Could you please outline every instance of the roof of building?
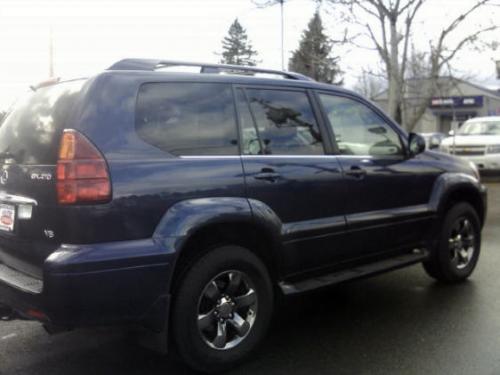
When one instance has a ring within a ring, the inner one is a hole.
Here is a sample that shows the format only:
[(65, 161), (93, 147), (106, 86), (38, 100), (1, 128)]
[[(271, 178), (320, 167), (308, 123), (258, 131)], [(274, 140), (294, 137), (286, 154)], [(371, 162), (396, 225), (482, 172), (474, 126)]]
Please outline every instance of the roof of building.
[[(496, 99), (500, 100), (500, 91), (491, 90), (491, 89), (484, 87), (480, 85), (460, 78), (448, 76), (443, 76), (438, 79), (443, 85), (447, 82), (453, 82), (469, 86), (469, 87), (473, 88), (481, 93), (481, 95), (490, 97)], [(375, 95), (371, 100), (387, 100), (388, 94), (388, 89), (385, 90)], [(427, 82), (430, 80), (423, 78), (414, 78), (409, 80), (410, 81), (418, 82), (419, 81)], [(457, 85), (454, 85), (455, 90)]]

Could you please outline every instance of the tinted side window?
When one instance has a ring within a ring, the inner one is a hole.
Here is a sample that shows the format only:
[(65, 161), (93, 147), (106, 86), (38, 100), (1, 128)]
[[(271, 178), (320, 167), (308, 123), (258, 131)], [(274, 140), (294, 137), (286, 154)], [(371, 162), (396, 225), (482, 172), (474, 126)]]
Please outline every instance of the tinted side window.
[[(256, 128), (252, 130), (247, 124), (250, 118), (242, 119), (243, 127), (243, 152), (247, 154), (261, 153), (265, 154), (298, 155), (311, 155), (324, 153), (321, 135), (313, 114), (309, 100), (305, 92), (259, 89), (247, 89), (246, 91), (252, 113), (256, 123)], [(256, 136), (260, 137), (260, 143), (256, 142)], [(259, 144), (265, 149), (262, 153)]]
[(323, 94), (320, 94), (320, 98), (328, 118), (333, 130), (340, 153), (346, 155), (398, 156), (400, 156), (404, 153), (400, 139), (396, 131), (379, 116), (368, 107), (352, 99)]
[(136, 113), (136, 131), (143, 140), (165, 151), (175, 155), (238, 155), (237, 140), (237, 132), (231, 86), (224, 84), (200, 83), (152, 83), (143, 85), (139, 92)]
[(253, 120), (252, 114), (243, 89), (236, 89), (236, 104), (238, 108), (239, 115), (240, 121), (240, 126), (242, 130), (242, 150), (243, 154), (250, 155), (255, 155), (262, 154), (262, 150), (261, 141), (258, 134), (258, 130)]

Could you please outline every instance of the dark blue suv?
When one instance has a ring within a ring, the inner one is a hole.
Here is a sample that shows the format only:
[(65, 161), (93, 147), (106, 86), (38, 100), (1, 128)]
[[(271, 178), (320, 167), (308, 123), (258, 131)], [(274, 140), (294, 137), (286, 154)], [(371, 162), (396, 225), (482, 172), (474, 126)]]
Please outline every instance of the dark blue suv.
[[(283, 297), (422, 262), (428, 275), (446, 283), (463, 281), (473, 272), (479, 256), (481, 231), (486, 215), (486, 193), (474, 166), (457, 158), (424, 150), (423, 138), (405, 132), (374, 105), (358, 95), (338, 87), (318, 83), (298, 74), (243, 67), (152, 60), (130, 59), (115, 63), (110, 69), (91, 78), (40, 85), (13, 108), (0, 129), (0, 302), (17, 316), (41, 321), (51, 331), (96, 325), (123, 324), (139, 325), (156, 336), (166, 349), (167, 337), (190, 367), (207, 372), (221, 371), (240, 362), (265, 336), (277, 298)], [(172, 72), (178, 68), (197, 72)]]

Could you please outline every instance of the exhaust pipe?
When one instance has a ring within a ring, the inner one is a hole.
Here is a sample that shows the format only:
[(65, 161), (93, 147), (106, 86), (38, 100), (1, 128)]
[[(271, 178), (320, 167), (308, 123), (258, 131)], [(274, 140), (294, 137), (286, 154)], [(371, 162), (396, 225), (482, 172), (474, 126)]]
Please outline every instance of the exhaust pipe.
[[(14, 310), (10, 307), (4, 304), (0, 304), (0, 321), (5, 321), (5, 322), (9, 321), (18, 320), (32, 320), (32, 318), (25, 315)], [(57, 326), (50, 323), (46, 323), (42, 326), (49, 335), (53, 335), (64, 332), (72, 330), (66, 327)]]
[(2, 304), (0, 304), (0, 321), (4, 321), (23, 320), (31, 320), (26, 316), (22, 314), (22, 313), (15, 310), (9, 306)]
[(6, 305), (4, 305), (0, 304), (0, 321), (10, 321), (15, 319), (16, 314), (12, 308)]

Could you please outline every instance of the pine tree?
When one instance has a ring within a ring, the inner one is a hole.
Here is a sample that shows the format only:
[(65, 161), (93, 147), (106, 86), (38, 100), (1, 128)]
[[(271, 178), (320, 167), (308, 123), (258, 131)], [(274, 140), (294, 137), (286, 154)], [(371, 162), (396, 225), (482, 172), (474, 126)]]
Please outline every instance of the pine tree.
[(333, 42), (326, 36), (320, 15), (317, 11), (310, 21), (306, 30), (304, 30), (298, 49), (294, 51), (289, 61), (289, 70), (309, 76), (317, 81), (341, 85), (343, 81), (341, 77), (342, 73), (338, 64), (340, 58), (331, 56)]
[(246, 31), (239, 22), (237, 18), (229, 28), (228, 35), (222, 41), (222, 50), (223, 48), (221, 63), (226, 64), (254, 66), (258, 63), (255, 58), (258, 54), (252, 47), (251, 43), (248, 41), (248, 37)]

